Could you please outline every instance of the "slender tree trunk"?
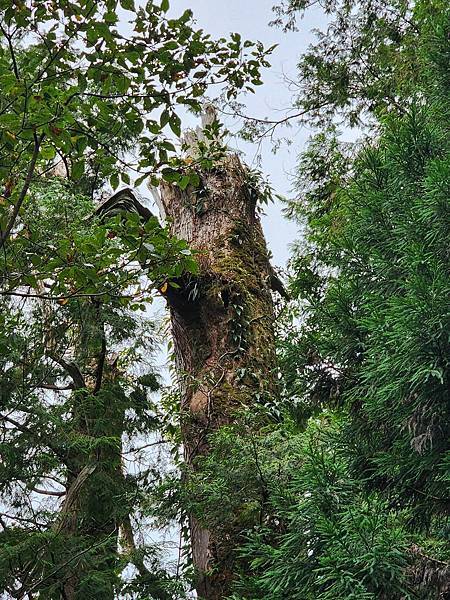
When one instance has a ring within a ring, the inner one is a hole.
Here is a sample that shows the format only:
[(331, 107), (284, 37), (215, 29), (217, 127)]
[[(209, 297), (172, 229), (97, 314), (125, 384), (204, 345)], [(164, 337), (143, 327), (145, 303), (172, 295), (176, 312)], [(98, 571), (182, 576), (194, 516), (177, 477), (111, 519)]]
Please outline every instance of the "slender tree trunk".
[[(91, 452), (71, 452), (67, 462), (68, 469), (67, 494), (58, 519), (55, 525), (56, 530), (69, 537), (73, 536), (85, 539), (83, 545), (95, 558), (94, 569), (90, 560), (86, 563), (86, 555), (75, 556), (68, 569), (72, 574), (66, 578), (63, 588), (65, 600), (74, 600), (82, 597), (80, 589), (80, 582), (83, 577), (89, 577), (95, 570), (100, 575), (109, 574), (111, 579), (96, 596), (100, 600), (113, 600), (115, 595), (113, 575), (117, 560), (119, 527), (122, 521), (121, 508), (118, 503), (124, 484), (124, 479), (121, 461), (121, 447), (103, 443)], [(119, 445), (123, 429), (124, 405), (119, 389), (115, 395), (112, 389), (100, 404), (97, 397), (90, 399), (87, 394), (83, 412), (78, 415), (85, 420), (87, 426), (78, 428), (75, 435), (85, 435), (93, 439), (116, 439)]]
[[(170, 221), (171, 232), (178, 237), (186, 239), (194, 250), (199, 250), (200, 274), (181, 279), (179, 288), (168, 287), (166, 294), (170, 307), (172, 328), (177, 365), (182, 382), (182, 430), (186, 462), (190, 468), (196, 469), (196, 458), (208, 452), (208, 435), (224, 425), (235, 423), (240, 411), (277, 394), (277, 376), (273, 325), (274, 317), (271, 289), (273, 274), (259, 218), (256, 212), (256, 193), (249, 183), (246, 170), (235, 155), (230, 155), (212, 171), (201, 173), (200, 189), (183, 191), (178, 187), (163, 183), (161, 191), (163, 208)], [(239, 533), (226, 525), (218, 531), (209, 531), (193, 513), (190, 517), (191, 545), (194, 565), (198, 576), (196, 589), (200, 597), (209, 600), (223, 599), (229, 592), (236, 565), (234, 550), (239, 540)]]
[[(117, 502), (124, 484), (121, 458), (121, 441), (126, 401), (123, 393), (116, 381), (118, 373), (108, 360), (104, 327), (98, 309), (91, 316), (92, 321), (87, 329), (89, 334), (79, 340), (81, 352), (87, 352), (88, 347), (95, 356), (91, 365), (94, 376), (80, 373), (84, 387), (74, 393), (73, 399), (72, 432), (80, 438), (80, 446), (76, 445), (68, 452), (66, 460), (67, 473), (67, 493), (54, 529), (67, 537), (84, 538), (82, 547), (89, 552), (75, 557), (68, 564), (68, 573), (63, 586), (65, 600), (74, 600), (82, 597), (81, 580), (95, 572), (99, 574), (110, 573), (111, 577), (97, 594), (98, 600), (112, 600), (115, 596), (113, 575), (117, 560), (119, 527), (121, 523), (121, 508)], [(94, 568), (91, 560), (85, 561), (89, 554), (95, 555)], [(110, 442), (114, 439), (116, 444)]]

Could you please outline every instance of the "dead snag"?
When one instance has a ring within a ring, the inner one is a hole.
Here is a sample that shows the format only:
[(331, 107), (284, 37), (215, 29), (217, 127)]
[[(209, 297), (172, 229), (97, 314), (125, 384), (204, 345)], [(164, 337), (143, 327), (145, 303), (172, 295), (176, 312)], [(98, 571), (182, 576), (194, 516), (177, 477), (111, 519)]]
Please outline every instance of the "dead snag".
[[(208, 452), (208, 435), (223, 425), (234, 423), (240, 410), (253, 405), (265, 397), (277, 395), (276, 363), (273, 324), (275, 318), (270, 287), (274, 274), (269, 262), (268, 253), (260, 221), (256, 209), (256, 195), (248, 180), (247, 172), (236, 155), (229, 155), (211, 171), (200, 173), (200, 184), (197, 189), (182, 190), (178, 187), (164, 183), (161, 189), (162, 208), (168, 217), (172, 234), (188, 241), (192, 248), (200, 252), (198, 256), (200, 271), (198, 275), (181, 278), (178, 289), (168, 286), (165, 293), (170, 307), (172, 330), (178, 370), (182, 378), (182, 430), (186, 462), (191, 468), (196, 469), (195, 458)], [(237, 533), (225, 525), (220, 531), (208, 531), (195, 516), (190, 516), (191, 543), (194, 565), (198, 574), (197, 591), (200, 597), (208, 600), (223, 598), (228, 594), (236, 565), (233, 550), (237, 542)]]

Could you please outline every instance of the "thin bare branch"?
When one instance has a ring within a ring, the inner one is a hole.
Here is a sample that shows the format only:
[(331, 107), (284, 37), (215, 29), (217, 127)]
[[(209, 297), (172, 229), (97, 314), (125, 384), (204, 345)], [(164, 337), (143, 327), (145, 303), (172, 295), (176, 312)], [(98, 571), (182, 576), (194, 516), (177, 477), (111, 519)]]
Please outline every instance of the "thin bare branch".
[(45, 490), (38, 488), (32, 488), (32, 492), (33, 491), (39, 494), (46, 495), (61, 497), (66, 495), (66, 491), (59, 491)]

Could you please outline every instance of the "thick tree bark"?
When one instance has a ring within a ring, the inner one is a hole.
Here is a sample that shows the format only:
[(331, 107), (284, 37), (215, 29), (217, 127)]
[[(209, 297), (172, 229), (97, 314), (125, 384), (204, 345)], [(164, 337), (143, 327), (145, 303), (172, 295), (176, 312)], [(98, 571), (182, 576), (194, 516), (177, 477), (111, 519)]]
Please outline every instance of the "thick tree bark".
[[(165, 292), (170, 306), (172, 328), (177, 365), (182, 382), (182, 430), (186, 462), (190, 468), (196, 469), (196, 458), (208, 452), (208, 435), (224, 425), (235, 423), (240, 411), (277, 395), (277, 376), (273, 325), (274, 317), (271, 289), (273, 274), (259, 218), (256, 212), (256, 192), (249, 183), (246, 170), (235, 155), (230, 155), (211, 171), (200, 174), (201, 182), (199, 189), (183, 191), (178, 187), (163, 183), (161, 191), (163, 208), (170, 221), (171, 233), (188, 241), (192, 248), (198, 251), (199, 275), (182, 278), (179, 288), (168, 287)], [(195, 515), (190, 515), (190, 524), (193, 561), (198, 575), (197, 592), (200, 597), (209, 600), (223, 599), (229, 592), (236, 565), (234, 551), (240, 534), (225, 526), (219, 531), (209, 531)]]

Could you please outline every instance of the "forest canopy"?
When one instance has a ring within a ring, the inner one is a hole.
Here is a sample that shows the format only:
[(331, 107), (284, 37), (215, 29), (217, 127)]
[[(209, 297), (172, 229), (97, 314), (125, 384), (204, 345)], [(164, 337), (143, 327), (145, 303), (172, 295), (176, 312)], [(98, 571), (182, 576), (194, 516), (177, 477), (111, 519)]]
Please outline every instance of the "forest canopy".
[[(21, 599), (264, 600), (445, 600), (450, 598), (449, 198), (450, 194), (450, 9), (446, 0), (280, 0), (270, 24), (300, 37), (303, 16), (320, 7), (324, 27), (299, 57), (291, 111), (277, 122), (245, 113), (241, 137), (276, 144), (272, 134), (287, 124), (314, 130), (306, 146), (299, 147), (292, 194), (281, 201), (260, 170), (252, 168), (234, 150), (222, 121), (231, 110), (240, 118), (247, 94), (257, 94), (276, 46), (243, 39), (238, 32), (217, 40), (200, 28), (190, 7), (177, 16), (167, 0), (143, 2), (131, 0), (0, 0), (0, 597)], [(298, 225), (298, 237), (283, 275), (273, 266), (261, 224), (261, 211), (269, 201), (283, 202), (284, 216)], [(168, 340), (170, 369), (158, 367), (162, 343)], [(357, 128), (358, 140), (349, 144), (340, 134), (345, 127)], [(203, 126), (187, 130), (190, 112), (200, 117)], [(152, 305), (166, 307), (162, 319)]]

